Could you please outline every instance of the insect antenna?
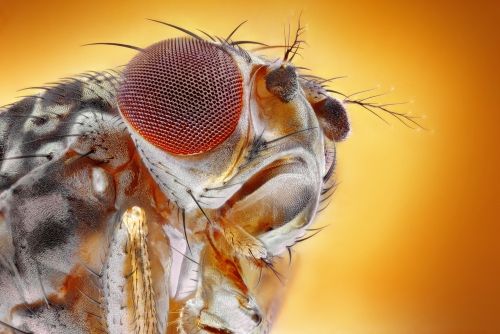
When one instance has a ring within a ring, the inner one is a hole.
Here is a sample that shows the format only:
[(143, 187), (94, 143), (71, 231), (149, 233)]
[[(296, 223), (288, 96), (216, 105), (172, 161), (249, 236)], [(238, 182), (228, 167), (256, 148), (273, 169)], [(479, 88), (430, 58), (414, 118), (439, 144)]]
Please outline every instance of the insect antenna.
[[(332, 93), (336, 94), (341, 95), (341, 96), (346, 98), (347, 96), (347, 95), (339, 91), (330, 89), (325, 89), (326, 92)], [(323, 93), (319, 93), (321, 94), (327, 97), (329, 96)]]
[(295, 35), (294, 40), (290, 46), (290, 30), (291, 32), (290, 23), (288, 26), (288, 39), (285, 39), (286, 43), (284, 43), (288, 46), (285, 50), (283, 60), (291, 62), (297, 54), (298, 50), (300, 49), (301, 43), (304, 43), (304, 41), (299, 39), (302, 34), (304, 31), (305, 27), (302, 27), (301, 22), (301, 18), (302, 12), (299, 16), (297, 29)]
[(388, 94), (388, 92), (384, 92), (386, 93), (383, 93), (372, 95), (368, 97), (356, 100), (359, 102), (363, 102), (371, 99), (376, 97), (383, 96)]
[(382, 104), (371, 102), (366, 101), (370, 99), (384, 94), (380, 94), (371, 96), (366, 98), (358, 99), (350, 99), (351, 96), (357, 94), (357, 93), (350, 95), (344, 99), (344, 103), (352, 104), (360, 106), (388, 124), (387, 120), (381, 117), (376, 111), (382, 111), (395, 118), (404, 125), (409, 128), (413, 129), (417, 129), (428, 130), (415, 120), (421, 118), (417, 116), (412, 116), (407, 113), (396, 112), (388, 108), (388, 107), (396, 105), (405, 104), (408, 102), (388, 103)]
[(298, 54), (298, 50), (303, 48), (300, 47), (301, 43), (305, 43), (305, 41), (301, 40), (297, 40), (293, 42), (295, 43), (295, 45), (291, 47), (295, 49), (294, 50), (289, 60), (287, 61), (292, 62), (296, 55), (302, 55)]
[(199, 40), (203, 40), (204, 39), (194, 33), (186, 29), (172, 24), (154, 19), (147, 18), (147, 20), (161, 24), (168, 26), (183, 32), (194, 38)]
[(102, 45), (106, 45), (115, 46), (131, 49), (141, 52), (145, 49), (139, 47), (127, 44), (110, 42), (98, 42), (94, 43), (89, 43), (81, 45), (82, 46), (87, 46)]
[(290, 33), (290, 22), (288, 22), (288, 35), (286, 31), (286, 26), (283, 27), (283, 32), (285, 48), (285, 54), (287, 49), (288, 50), (290, 46), (289, 47)]
[(362, 94), (363, 93), (372, 91), (377, 89), (377, 87), (372, 88), (368, 89), (367, 89), (355, 92), (348, 95), (345, 97), (348, 99), (356, 95)]

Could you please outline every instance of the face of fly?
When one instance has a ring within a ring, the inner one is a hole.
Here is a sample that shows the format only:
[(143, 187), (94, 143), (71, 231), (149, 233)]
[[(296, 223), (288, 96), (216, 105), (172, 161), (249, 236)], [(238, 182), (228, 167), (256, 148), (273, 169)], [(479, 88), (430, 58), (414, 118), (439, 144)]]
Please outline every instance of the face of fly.
[(205, 243), (199, 253), (201, 270), (195, 295), (182, 308), (179, 329), (190, 334), (193, 329), (207, 331), (225, 331), (237, 333), (266, 332), (276, 307), (270, 291), (279, 291), (279, 284), (262, 274), (262, 268), (275, 268), (277, 256), (287, 251), (304, 235), (316, 212), (322, 191), (332, 174), (335, 157), (335, 142), (343, 140), (349, 132), (349, 123), (343, 104), (329, 95), (318, 81), (302, 76), (291, 61), (297, 50), (295, 44), (288, 48), (283, 59), (268, 59), (246, 51), (228, 40), (192, 38), (178, 38), (159, 42), (143, 50), (132, 60), (124, 71), (118, 97), (119, 108), (144, 163), (163, 192), (187, 217), (182, 228), (189, 231), (192, 243)]
[(328, 96), (319, 84), (300, 76), (291, 61), (271, 60), (252, 54), (226, 42), (216, 42), (186, 38), (178, 38), (160, 42), (142, 51), (126, 68), (118, 100), (121, 112), (132, 134), (136, 146), (164, 192), (187, 211), (197, 208), (195, 199), (208, 195), (202, 200), (207, 208), (218, 209), (249, 180), (274, 165), (286, 163), (307, 166), (309, 176), (317, 182), (331, 163), (331, 158), (325, 159), (325, 152), (332, 152), (334, 142), (344, 139), (349, 131), (349, 123), (342, 103)]

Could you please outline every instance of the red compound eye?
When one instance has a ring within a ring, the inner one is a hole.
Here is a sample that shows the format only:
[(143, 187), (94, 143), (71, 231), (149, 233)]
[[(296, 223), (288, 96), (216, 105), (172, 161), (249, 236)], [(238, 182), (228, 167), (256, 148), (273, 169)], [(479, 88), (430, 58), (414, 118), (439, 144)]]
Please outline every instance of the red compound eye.
[(235, 129), (241, 115), (243, 90), (241, 72), (232, 56), (215, 44), (200, 40), (183, 38), (162, 41), (145, 49), (128, 64), (124, 72), (123, 81), (118, 94), (118, 102), (120, 110), (132, 127), (147, 140), (158, 147), (172, 154), (187, 155), (202, 153), (215, 148), (231, 135)]

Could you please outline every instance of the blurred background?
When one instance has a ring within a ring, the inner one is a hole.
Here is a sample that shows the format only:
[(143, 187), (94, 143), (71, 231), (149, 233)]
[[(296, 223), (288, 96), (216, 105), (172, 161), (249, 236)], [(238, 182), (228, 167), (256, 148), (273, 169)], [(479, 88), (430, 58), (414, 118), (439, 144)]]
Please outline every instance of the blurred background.
[(498, 105), (500, 85), (500, 4), (496, 1), (475, 1), (467, 4), (451, 1), (432, 2), (418, 1), (242, 1), (26, 1), (0, 0), (0, 105), (12, 102), (23, 87), (38, 85), (87, 70), (102, 70), (126, 63), (135, 53), (130, 50), (105, 46), (79, 47), (90, 42), (119, 42), (145, 46), (180, 33), (144, 19), (155, 18), (193, 29), (199, 28), (224, 37), (242, 20), (248, 20), (235, 37), (277, 44), (283, 43), (283, 30), (290, 22), (293, 31), (301, 11), (307, 45), (294, 63), (313, 69), (313, 73), (325, 77), (347, 75), (345, 79), (334, 81), (330, 88), (347, 93), (377, 87), (373, 93), (391, 91), (388, 95), (377, 98), (377, 102), (411, 102), (393, 109), (426, 117), (420, 120), (426, 131), (415, 131), (403, 126), (394, 118), (381, 114), (391, 125), (386, 124), (362, 108), (349, 106), (353, 132), (338, 148), (338, 188), (329, 207), (319, 217), (316, 226), (329, 225), (321, 233), (297, 246), (298, 265), (274, 333), (410, 334), (433, 333), (500, 333), (500, 164), (499, 133), (500, 109)]

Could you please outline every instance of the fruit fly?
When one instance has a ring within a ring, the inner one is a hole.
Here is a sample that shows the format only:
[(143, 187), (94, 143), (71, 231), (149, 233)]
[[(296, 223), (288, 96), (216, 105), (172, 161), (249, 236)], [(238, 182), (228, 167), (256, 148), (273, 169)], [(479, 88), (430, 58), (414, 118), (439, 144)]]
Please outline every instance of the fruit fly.
[[(40, 88), (41, 92), (4, 107), (0, 115), (0, 296), (0, 333), (269, 333), (280, 304), (287, 268), (286, 256), (294, 245), (320, 230), (311, 228), (315, 216), (334, 190), (335, 144), (347, 137), (350, 127), (345, 107), (349, 102), (370, 110), (386, 108), (326, 88), (328, 80), (307, 73), (292, 62), (301, 48), (303, 28), (299, 25), (295, 37), (278, 46), (233, 39), (236, 29), (226, 39), (156, 21), (179, 30), (186, 35), (161, 41), (145, 48), (115, 43), (104, 43), (136, 49), (137, 55), (122, 69), (80, 74)], [(273, 60), (258, 54), (258, 49), (284, 48), (284, 57)], [(412, 119), (393, 113), (402, 122)]]

